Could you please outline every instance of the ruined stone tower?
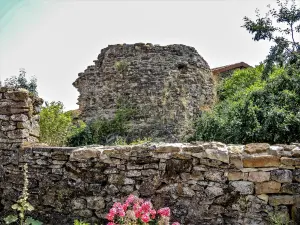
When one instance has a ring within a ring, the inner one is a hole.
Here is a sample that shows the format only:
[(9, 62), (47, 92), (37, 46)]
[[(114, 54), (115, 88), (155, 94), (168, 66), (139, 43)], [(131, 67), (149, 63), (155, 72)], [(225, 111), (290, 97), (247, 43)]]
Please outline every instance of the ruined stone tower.
[(73, 84), (78, 90), (80, 94), (78, 100), (82, 118), (86, 121), (99, 117), (112, 118), (120, 103), (124, 103), (136, 108), (136, 114), (131, 124), (131, 133), (140, 137), (155, 137), (165, 141), (179, 141), (186, 135), (191, 134), (192, 124), (193, 120), (198, 116), (201, 110), (208, 107), (212, 104), (214, 97), (214, 88), (211, 71), (208, 64), (197, 52), (193, 47), (182, 45), (175, 45), (161, 46), (149, 44), (139, 43), (135, 44), (111, 45), (106, 48), (102, 49), (94, 65), (88, 66), (84, 72), (79, 74), (79, 76)]

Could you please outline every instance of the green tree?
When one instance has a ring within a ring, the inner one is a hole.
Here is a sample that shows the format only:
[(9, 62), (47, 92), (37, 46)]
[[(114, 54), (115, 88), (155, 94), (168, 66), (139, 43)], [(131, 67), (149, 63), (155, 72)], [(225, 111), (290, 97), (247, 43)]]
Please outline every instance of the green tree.
[(268, 5), (269, 9), (265, 16), (261, 16), (259, 11), (257, 8), (256, 15), (256, 20), (252, 20), (248, 17), (244, 17), (244, 23), (243, 27), (253, 35), (253, 40), (257, 41), (266, 40), (273, 42), (274, 45), (272, 46), (268, 55), (265, 61), (264, 79), (267, 75), (270, 72), (274, 65), (284, 66), (293, 62), (299, 57), (300, 46), (299, 44), (300, 34), (299, 36), (300, 28), (300, 8), (296, 4), (295, 0), (287, 0), (283, 1), (277, 0), (278, 8), (272, 8)]
[(62, 146), (66, 145), (67, 141), (70, 136), (74, 135), (84, 129), (85, 125), (82, 121), (78, 121), (75, 123), (73, 123), (73, 116), (72, 118), (73, 113), (71, 111), (67, 112), (63, 111), (64, 107), (62, 102), (52, 102), (50, 103), (46, 102), (44, 107), (42, 107), (40, 115), (40, 141), (49, 145), (54, 146)]
[[(261, 66), (244, 70), (236, 71), (233, 76), (224, 82), (221, 87), (223, 99), (210, 111), (205, 113), (198, 119), (197, 126), (196, 139), (208, 141), (214, 140), (229, 143), (245, 143), (254, 142), (285, 143), (296, 142), (300, 141), (300, 114), (299, 110), (300, 104), (300, 70), (296, 63), (283, 68), (274, 68), (273, 71), (265, 81), (262, 77)], [(252, 76), (252, 82), (247, 78)]]
[(9, 78), (5, 79), (4, 84), (5, 87), (16, 88), (23, 88), (27, 90), (31, 93), (37, 96), (38, 95), (37, 88), (37, 80), (35, 77), (31, 77), (29, 81), (28, 81), (26, 77), (26, 73), (25, 69), (20, 69), (19, 76), (13, 76)]

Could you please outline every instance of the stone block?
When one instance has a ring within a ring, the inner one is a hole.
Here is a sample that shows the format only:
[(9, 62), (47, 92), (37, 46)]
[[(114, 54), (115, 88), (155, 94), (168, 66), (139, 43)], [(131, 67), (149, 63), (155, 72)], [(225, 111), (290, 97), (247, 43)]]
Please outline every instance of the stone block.
[(106, 174), (115, 174), (119, 173), (119, 170), (116, 168), (108, 168), (104, 170), (103, 173)]
[(293, 158), (285, 157), (281, 157), (280, 160), (281, 163), (288, 166), (294, 166), (295, 163)]
[(281, 185), (282, 184), (275, 181), (267, 181), (269, 182), (256, 183), (255, 186), (255, 192), (257, 195), (261, 194), (278, 193), (280, 192)]
[(13, 115), (10, 117), (12, 121), (17, 121), (24, 122), (28, 120), (29, 119), (27, 115), (23, 114), (17, 114)]
[(251, 144), (246, 144), (245, 147), (245, 152), (249, 154), (254, 154), (267, 152), (270, 148), (270, 145), (266, 143), (249, 143)]
[(99, 209), (104, 209), (105, 207), (105, 202), (103, 197), (99, 196), (93, 196), (89, 197), (86, 197), (87, 204), (87, 208), (92, 209), (101, 210)]
[(12, 130), (7, 132), (7, 134), (8, 138), (12, 139), (27, 138), (29, 135), (29, 131), (26, 129), (15, 129), (17, 130)]
[(294, 180), (300, 183), (300, 169), (295, 169), (293, 172), (293, 180)]
[(268, 203), (269, 199), (269, 196), (265, 194), (261, 194), (256, 196), (258, 197), (258, 198), (262, 200), (266, 203)]
[(162, 145), (157, 147), (155, 150), (156, 153), (171, 153), (180, 152), (182, 145), (183, 144), (179, 144), (175, 143), (174, 144)]
[(227, 147), (230, 155), (239, 155), (243, 153), (244, 151), (244, 145), (228, 145)]
[(269, 198), (269, 204), (273, 206), (284, 205), (293, 205), (294, 203), (294, 197), (291, 195), (270, 195)]
[(300, 147), (295, 147), (292, 151), (292, 156), (295, 157), (300, 157)]
[(160, 172), (158, 171), (153, 169), (150, 169), (146, 170), (142, 170), (142, 176), (153, 176), (158, 174)]
[(285, 149), (281, 146), (275, 146), (277, 145), (273, 146), (275, 145), (271, 146), (270, 147), (270, 148), (268, 152), (269, 154), (277, 156), (280, 156), (281, 154), (284, 150)]
[(139, 170), (131, 170), (127, 172), (126, 171), (126, 176), (129, 177), (137, 177), (141, 176), (141, 171)]
[(268, 155), (259, 155), (257, 156), (245, 157), (243, 160), (243, 166), (246, 167), (255, 167), (253, 168), (260, 167), (278, 167), (280, 164), (280, 158), (276, 156)]
[(228, 152), (227, 147), (220, 148), (220, 147), (218, 148), (214, 148), (216, 149), (210, 148), (212, 149), (206, 149), (205, 151), (207, 155), (207, 158), (217, 160), (225, 163), (229, 163), (229, 156)]
[(213, 186), (209, 187), (208, 186), (205, 190), (205, 193), (209, 196), (207, 197), (215, 198), (215, 197), (223, 195), (224, 193), (223, 189), (219, 187)]
[(249, 172), (248, 180), (254, 182), (262, 182), (269, 181), (270, 179), (270, 172), (258, 171), (256, 172)]
[(228, 176), (227, 176), (229, 181), (243, 180), (247, 180), (248, 174), (249, 173), (237, 172), (228, 172)]
[(246, 181), (233, 181), (229, 183), (235, 188), (236, 192), (237, 190), (240, 194), (244, 195), (248, 195), (253, 194), (254, 188), (254, 184), (252, 182)]
[(272, 171), (271, 172), (271, 180), (272, 180), (282, 183), (291, 183), (292, 181), (292, 171), (288, 170), (274, 170)]
[(230, 164), (239, 169), (242, 168), (243, 168), (243, 164), (242, 157), (241, 155), (230, 155), (230, 159), (229, 160)]
[(293, 194), (293, 195), (298, 194), (300, 194), (300, 184), (298, 183), (286, 183), (282, 185), (281, 191), (284, 193)]
[(212, 181), (223, 181), (225, 180), (224, 173), (221, 171), (207, 171), (203, 173), (205, 174), (204, 175), (205, 179)]
[(82, 209), (78, 210), (74, 210), (74, 214), (80, 217), (89, 218), (91, 218), (93, 216), (93, 212), (91, 210), (87, 209)]
[(74, 198), (76, 199), (72, 199), (71, 203), (71, 207), (73, 210), (82, 209), (86, 208), (86, 200), (81, 198)]
[(102, 152), (97, 149), (93, 148), (89, 149), (81, 148), (83, 149), (79, 149), (72, 151), (72, 152), (70, 156), (70, 160), (73, 161), (79, 161), (88, 159), (93, 158), (98, 158)]

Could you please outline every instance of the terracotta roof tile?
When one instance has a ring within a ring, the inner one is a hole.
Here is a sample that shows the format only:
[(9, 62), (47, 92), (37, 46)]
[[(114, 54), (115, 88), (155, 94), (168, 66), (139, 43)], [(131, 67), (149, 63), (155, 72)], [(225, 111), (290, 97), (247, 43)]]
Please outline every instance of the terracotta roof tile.
[(218, 67), (212, 69), (213, 74), (217, 74), (231, 70), (241, 68), (246, 68), (251, 67), (251, 66), (244, 62), (240, 62), (238, 63), (237, 63), (229, 65)]

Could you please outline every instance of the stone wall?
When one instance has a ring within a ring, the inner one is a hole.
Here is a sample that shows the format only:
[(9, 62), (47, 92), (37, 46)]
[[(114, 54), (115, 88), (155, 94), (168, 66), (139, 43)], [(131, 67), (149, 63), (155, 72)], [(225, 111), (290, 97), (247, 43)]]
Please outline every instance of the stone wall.
[(7, 149), (16, 148), (21, 145), (32, 142), (38, 142), (39, 132), (39, 123), (38, 125), (40, 107), (43, 102), (43, 100), (37, 97), (31, 95), (27, 90), (23, 89), (16, 89), (1, 87), (0, 90), (0, 121), (1, 125), (0, 130), (0, 149)]
[(196, 118), (202, 109), (206, 109), (213, 103), (214, 95), (214, 86), (211, 72), (208, 64), (197, 52), (193, 47), (182, 45), (173, 45), (163, 46), (140, 43), (138, 44), (111, 45), (106, 48), (102, 49), (94, 65), (88, 67), (83, 73), (79, 73), (79, 76), (73, 85), (77, 88), (80, 94), (78, 100), (82, 118), (86, 121), (99, 117), (112, 118), (114, 115), (119, 105), (123, 105), (135, 108), (136, 110), (132, 124), (131, 134), (136, 137), (154, 137), (159, 138), (164, 141), (178, 141), (191, 131), (193, 119)]
[(0, 150), (0, 206), (1, 216), (7, 213), (11, 205), (18, 197), (22, 189), (22, 165), (27, 162), (29, 166), (29, 183), (30, 201), (36, 209), (34, 215), (46, 224), (72, 224), (73, 218), (81, 218), (87, 221), (96, 221), (105, 224), (103, 219), (114, 202), (121, 200), (132, 193), (151, 200), (155, 207), (169, 206), (173, 212), (172, 220), (176, 220), (185, 225), (225, 224), (238, 225), (260, 225), (267, 224), (268, 214), (276, 209), (276, 215), (287, 215), (294, 218), (299, 225), (299, 210), (298, 206), (300, 194), (300, 144), (282, 145), (255, 144), (241, 145), (225, 145), (221, 143), (210, 143), (178, 144), (153, 144), (134, 146), (110, 146), (89, 147), (77, 149), (73, 148), (27, 147), (22, 149)]

